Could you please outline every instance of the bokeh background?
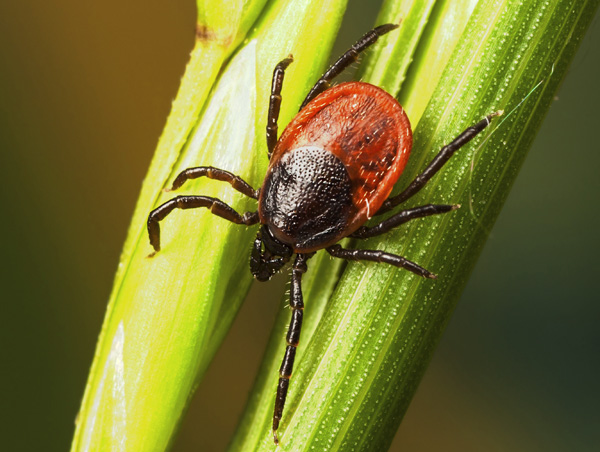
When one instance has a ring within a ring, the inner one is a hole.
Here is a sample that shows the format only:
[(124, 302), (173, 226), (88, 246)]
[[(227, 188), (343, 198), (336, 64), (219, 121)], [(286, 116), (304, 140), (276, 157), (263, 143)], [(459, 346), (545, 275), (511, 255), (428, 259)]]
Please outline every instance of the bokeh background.
[[(71, 0), (3, 0), (0, 4), (0, 261), (0, 449), (4, 451), (67, 451), (128, 223), (145, 173), (194, 41), (195, 9), (194, 0), (145, 0), (86, 2)], [(600, 148), (596, 134), (600, 118), (600, 26), (596, 17), (542, 128), (396, 438), (393, 451), (600, 451), (600, 298), (599, 294)], [(178, 451), (224, 451), (257, 369), (283, 289), (283, 280), (270, 284), (255, 285), (230, 334), (195, 397), (174, 449)], [(334, 53), (338, 54), (373, 24), (380, 1), (372, 1), (367, 15), (360, 0), (352, 0)], [(241, 349), (239, 337), (253, 339)]]

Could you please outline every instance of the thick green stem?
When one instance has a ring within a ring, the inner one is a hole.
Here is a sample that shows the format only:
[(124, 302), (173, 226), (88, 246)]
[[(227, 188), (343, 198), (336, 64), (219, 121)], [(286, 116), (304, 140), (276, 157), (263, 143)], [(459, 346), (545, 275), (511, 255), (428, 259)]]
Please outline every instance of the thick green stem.
[[(329, 301), (313, 294), (315, 281), (304, 284), (308, 330), (304, 330), (280, 430), (282, 450), (380, 451), (388, 448), (465, 283), (570, 62), (598, 6), (598, 1), (562, 0), (541, 3), (512, 0), (480, 0), (452, 20), (444, 15), (453, 8), (451, 1), (437, 1), (418, 46), (406, 50), (415, 57), (405, 78), (412, 91), (399, 92), (410, 117), (417, 118), (412, 159), (398, 186), (405, 186), (443, 146), (460, 132), (496, 110), (506, 111), (487, 131), (459, 152), (447, 165), (407, 206), (431, 203), (463, 204), (461, 210), (441, 216), (416, 220), (382, 237), (354, 245), (404, 255), (440, 275), (438, 281), (423, 280), (405, 271), (379, 264), (349, 263)], [(230, 451), (275, 450), (268, 436), (278, 369), (285, 343), (281, 332), (289, 318), (289, 310), (282, 310), (249, 404)], [(377, 62), (369, 63), (364, 75), (389, 86), (401, 86), (403, 61), (398, 68), (379, 51)], [(330, 271), (326, 258), (308, 271)], [(399, 32), (396, 38), (408, 43), (416, 42), (410, 34)], [(385, 42), (394, 49), (394, 36), (390, 33)], [(409, 24), (414, 33), (422, 33), (418, 26)], [(435, 50), (436, 42), (443, 48), (442, 56)], [(386, 5), (388, 12), (399, 8)]]

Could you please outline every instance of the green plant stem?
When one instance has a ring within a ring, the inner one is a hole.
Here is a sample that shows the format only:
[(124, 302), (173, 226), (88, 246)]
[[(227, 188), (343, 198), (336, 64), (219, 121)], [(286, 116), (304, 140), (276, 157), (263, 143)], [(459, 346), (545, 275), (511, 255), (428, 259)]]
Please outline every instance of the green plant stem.
[[(399, 185), (405, 186), (445, 144), (467, 127), (494, 111), (505, 110), (504, 116), (496, 119), (489, 129), (461, 151), (445, 167), (407, 206), (435, 203), (461, 203), (463, 208), (451, 214), (417, 220), (381, 238), (370, 239), (356, 246), (401, 254), (439, 274), (438, 281), (422, 280), (406, 271), (379, 264), (349, 263), (329, 301), (311, 293), (320, 281), (305, 280), (306, 322), (315, 322), (303, 333), (280, 431), (281, 450), (380, 451), (388, 448), (453, 309), (555, 93), (598, 6), (598, 1), (570, 0), (534, 2), (482, 0), (449, 27), (450, 39), (444, 42), (439, 30), (428, 28), (449, 24), (442, 11), (452, 9), (451, 2), (437, 1), (417, 49), (405, 80), (414, 91), (398, 93), (406, 104), (409, 117), (414, 109), (418, 124), (415, 130), (413, 156)], [(275, 449), (269, 434), (279, 364), (286, 344), (280, 332), (289, 320), (289, 310), (281, 311), (249, 404), (229, 451), (263, 451)], [(392, 60), (376, 64), (390, 67), (372, 72), (380, 83), (399, 84)], [(326, 259), (311, 266), (311, 272), (327, 270)], [(443, 40), (444, 55), (435, 55), (433, 44)], [(416, 89), (420, 79), (426, 80), (422, 90)], [(407, 42), (415, 42), (411, 37), (398, 33)], [(391, 33), (386, 42), (393, 46)]]
[[(227, 331), (252, 281), (248, 268), (249, 252), (255, 230), (231, 224), (204, 211), (174, 212), (162, 222), (162, 250), (151, 258), (145, 224), (149, 211), (175, 195), (161, 191), (186, 167), (205, 165), (219, 166), (235, 173), (257, 186), (266, 168), (265, 125), (272, 71), (276, 63), (294, 50), (295, 62), (285, 76), (297, 90), (283, 89), (286, 102), (282, 107), (280, 119), (285, 124), (296, 111), (309, 84), (323, 69), (342, 17), (346, 1), (275, 0), (265, 6), (266, 0), (229, 0), (220, 2), (198, 1), (199, 17), (196, 43), (173, 108), (142, 189), (124, 248), (77, 422), (72, 451), (110, 450), (129, 451), (160, 451), (168, 448), (195, 388)], [(220, 198), (240, 212), (257, 207), (219, 181), (197, 180), (186, 184), (179, 192), (199, 193)]]

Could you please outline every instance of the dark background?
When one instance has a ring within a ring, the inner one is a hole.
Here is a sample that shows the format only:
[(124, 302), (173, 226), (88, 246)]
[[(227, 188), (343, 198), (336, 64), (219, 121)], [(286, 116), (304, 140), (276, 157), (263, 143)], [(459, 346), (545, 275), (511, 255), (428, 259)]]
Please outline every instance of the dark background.
[[(0, 433), (5, 451), (67, 451), (128, 223), (145, 173), (194, 41), (195, 7), (193, 0), (102, 2), (20, 0), (0, 2), (0, 164), (2, 186), (0, 203), (0, 295)], [(596, 17), (533, 147), (395, 441), (394, 450), (423, 451), (600, 451), (600, 359), (600, 298), (597, 291), (600, 218), (600, 147), (597, 142), (600, 98), (600, 27)], [(231, 434), (255, 374), (283, 286), (264, 284), (254, 288), (231, 333), (196, 396), (174, 450), (222, 451)], [(334, 54), (339, 53), (373, 24), (379, 2), (373, 2), (370, 16), (358, 0), (353, 0)], [(240, 352), (238, 337), (253, 337), (250, 349)]]

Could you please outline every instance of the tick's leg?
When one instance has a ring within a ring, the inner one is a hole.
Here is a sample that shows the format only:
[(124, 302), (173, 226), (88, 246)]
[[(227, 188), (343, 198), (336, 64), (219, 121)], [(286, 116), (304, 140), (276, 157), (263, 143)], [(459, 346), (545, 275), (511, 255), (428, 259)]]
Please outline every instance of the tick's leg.
[(460, 205), (427, 205), (400, 211), (386, 220), (372, 227), (362, 226), (349, 236), (362, 239), (379, 235), (387, 232), (392, 229), (413, 219), (444, 213), (458, 209)]
[(424, 268), (400, 256), (388, 253), (378, 250), (345, 249), (338, 245), (334, 245), (325, 249), (333, 256), (352, 261), (358, 261), (362, 260), (387, 263), (410, 271), (420, 276), (432, 279), (437, 279), (437, 276)]
[(302, 323), (304, 306), (301, 288), (301, 280), (302, 276), (307, 270), (306, 262), (312, 254), (298, 254), (293, 265), (291, 282), (290, 299), (290, 305), (292, 312), (292, 316), (286, 337), (287, 347), (280, 369), (280, 376), (277, 389), (273, 419), (273, 435), (275, 444), (278, 444), (277, 430), (281, 419), (283, 410), (285, 403), (290, 380), (292, 373), (296, 350), (299, 342)]
[(441, 150), (420, 175), (417, 176), (403, 192), (391, 198), (387, 199), (379, 210), (376, 215), (386, 212), (413, 196), (424, 187), (427, 183), (443, 166), (452, 156), (455, 152), (472, 139), (489, 125), (493, 117), (501, 115), (503, 111), (498, 111), (487, 116), (475, 125), (468, 128), (464, 131), (448, 145), (444, 146)]
[(182, 209), (187, 209), (203, 207), (209, 208), (212, 213), (237, 224), (243, 224), (250, 225), (258, 223), (259, 217), (257, 212), (247, 212), (241, 215), (228, 205), (216, 198), (204, 196), (178, 196), (166, 202), (152, 211), (149, 215), (147, 222), (147, 226), (150, 242), (156, 252), (160, 251), (160, 230), (159, 221), (163, 220), (171, 211), (177, 208)]
[(239, 177), (225, 170), (208, 166), (200, 167), (189, 168), (179, 173), (173, 182), (172, 187), (168, 191), (172, 191), (179, 188), (188, 180), (195, 179), (201, 177), (207, 177), (211, 179), (222, 181), (230, 183), (233, 188), (245, 195), (254, 199), (258, 199), (258, 191), (253, 189), (249, 184)]
[(281, 99), (281, 92), (285, 70), (294, 59), (291, 55), (277, 64), (273, 73), (270, 101), (266, 130), (266, 137), (269, 160), (271, 157), (272, 153), (277, 141), (277, 137), (278, 127), (277, 123), (280, 111)]
[(373, 29), (368, 32), (361, 38), (333, 64), (330, 67), (315, 84), (305, 99), (300, 110), (313, 99), (321, 93), (330, 87), (330, 82), (346, 68), (358, 59), (359, 54), (377, 41), (379, 37), (400, 26), (396, 24), (384, 24)]

